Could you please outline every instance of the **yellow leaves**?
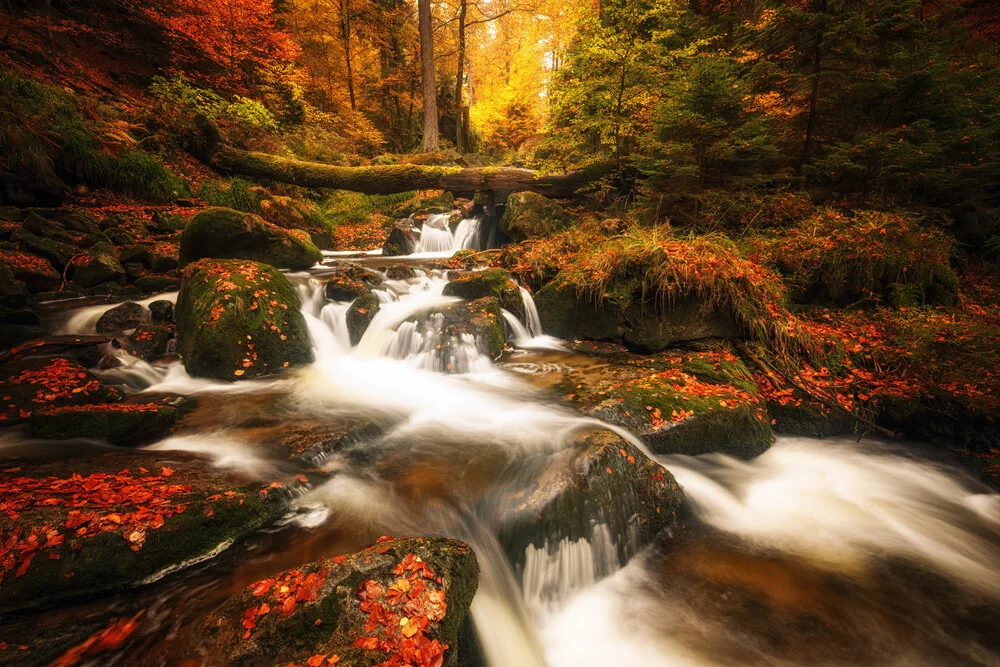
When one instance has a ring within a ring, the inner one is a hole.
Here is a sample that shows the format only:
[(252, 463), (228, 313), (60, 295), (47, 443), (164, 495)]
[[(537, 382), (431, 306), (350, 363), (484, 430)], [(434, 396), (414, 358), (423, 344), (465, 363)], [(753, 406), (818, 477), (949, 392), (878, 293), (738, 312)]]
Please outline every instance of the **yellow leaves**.
[(245, 371), (246, 370), (239, 369), (237, 370), (235, 370), (233, 374), (236, 376), (240, 376), (244, 375)]

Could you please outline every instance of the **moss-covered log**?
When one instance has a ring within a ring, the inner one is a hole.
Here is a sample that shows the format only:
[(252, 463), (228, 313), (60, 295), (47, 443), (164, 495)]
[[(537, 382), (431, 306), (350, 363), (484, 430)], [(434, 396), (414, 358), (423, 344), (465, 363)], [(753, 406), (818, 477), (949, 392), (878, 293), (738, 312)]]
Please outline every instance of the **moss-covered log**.
[(210, 166), (226, 174), (241, 175), (306, 187), (345, 190), (373, 195), (382, 195), (419, 190), (445, 190), (460, 196), (468, 196), (480, 191), (531, 191), (551, 197), (568, 197), (584, 186), (609, 172), (609, 166), (602, 165), (564, 174), (543, 175), (531, 170), (511, 167), (493, 167), (473, 168), (426, 166), (407, 164), (352, 167), (335, 166), (280, 157), (262, 152), (240, 150), (224, 143), (217, 129), (203, 121), (206, 144), (198, 151)]

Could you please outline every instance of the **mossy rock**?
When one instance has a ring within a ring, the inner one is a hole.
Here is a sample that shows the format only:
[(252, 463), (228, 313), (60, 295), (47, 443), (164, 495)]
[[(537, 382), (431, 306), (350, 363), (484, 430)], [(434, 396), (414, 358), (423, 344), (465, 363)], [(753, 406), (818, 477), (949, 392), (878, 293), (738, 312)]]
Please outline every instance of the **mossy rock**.
[(27, 252), (46, 259), (58, 270), (63, 270), (75, 253), (75, 247), (69, 244), (40, 236), (23, 229), (14, 232), (11, 239), (19, 244), (21, 248)]
[(51, 408), (33, 412), (28, 421), (29, 430), (33, 436), (44, 439), (57, 440), (76, 438), (85, 438), (103, 440), (117, 446), (134, 446), (156, 441), (165, 436), (178, 419), (179, 412), (176, 406), (160, 403), (122, 403), (86, 405)]
[(134, 280), (135, 287), (147, 294), (151, 294), (178, 289), (180, 282), (178, 278), (172, 276), (158, 275), (150, 275), (146, 274)]
[(69, 230), (86, 234), (98, 231), (99, 227), (95, 216), (89, 211), (82, 209), (70, 209), (63, 208), (59, 209), (52, 209), (42, 212), (45, 217), (59, 223), (64, 227)]
[(23, 308), (27, 306), (31, 303), (31, 295), (24, 281), (16, 279), (10, 267), (9, 266), (0, 264), (0, 305), (9, 308)]
[(87, 234), (79, 243), (80, 247), (85, 248), (89, 248), (102, 243), (112, 247), (113, 243), (112, 240), (102, 231), (97, 231)]
[(144, 264), (148, 265), (151, 255), (149, 250), (146, 246), (140, 245), (123, 246), (119, 250), (119, 259), (123, 264), (134, 263)]
[(326, 297), (329, 301), (342, 302), (349, 302), (354, 300), (363, 295), (370, 293), (369, 288), (364, 284), (343, 275), (337, 275), (328, 279), (325, 284), (324, 291)]
[(526, 240), (547, 237), (574, 224), (574, 218), (559, 205), (539, 194), (528, 192), (519, 192), (510, 195), (507, 200), (505, 210), (499, 224), (502, 232), (514, 242), (521, 242)]
[(346, 313), (346, 322), (351, 343), (356, 346), (363, 337), (366, 330), (380, 309), (380, 302), (375, 296), (369, 293), (356, 298)]
[(151, 255), (149, 262), (149, 266), (151, 270), (159, 272), (165, 272), (174, 270), (179, 264), (177, 256), (167, 254), (155, 253)]
[(177, 325), (177, 348), (188, 373), (196, 377), (206, 377), (229, 381), (259, 377), (313, 361), (305, 319), (299, 310), (300, 304), (297, 293), (286, 277), (274, 267), (245, 260), (211, 260), (205, 259), (185, 267), (175, 313)]
[(26, 420), (34, 411), (47, 408), (86, 404), (115, 402), (123, 398), (115, 389), (107, 387), (78, 362), (62, 357), (49, 358), (30, 358), (8, 362), (0, 366), (0, 424), (9, 425)]
[(286, 230), (267, 222), (255, 215), (226, 208), (208, 208), (195, 215), (188, 223), (181, 236), (179, 255), (179, 264), (184, 265), (201, 258), (232, 259), (245, 259), (268, 264), (283, 269), (301, 270), (309, 268), (322, 260), (322, 254), (312, 243), (307, 234), (299, 230)]
[(154, 323), (139, 325), (129, 336), (125, 348), (129, 354), (147, 361), (153, 361), (162, 357), (167, 353), (170, 341), (174, 338), (174, 327), (163, 324)]
[(774, 422), (774, 431), (783, 435), (816, 438), (822, 438), (842, 436), (855, 432), (856, 421), (841, 410), (834, 410), (813, 400), (798, 390), (794, 390), (792, 395), (782, 400), (768, 400), (767, 409)]
[(662, 532), (674, 525), (684, 501), (683, 492), (668, 470), (648, 458), (632, 445), (609, 431), (597, 431), (581, 436), (575, 446), (559, 451), (548, 459), (536, 481), (500, 505), (511, 508), (501, 519), (500, 541), (513, 563), (525, 563), (527, 548), (546, 549), (564, 540), (593, 539), (596, 525), (603, 525), (614, 539), (620, 562), (625, 562)]
[(137, 302), (125, 302), (104, 312), (96, 323), (96, 332), (101, 333), (118, 333), (135, 328), (147, 320), (147, 309)]
[(127, 277), (124, 268), (118, 259), (113, 247), (103, 242), (99, 242), (91, 247), (87, 254), (73, 261), (72, 279), (84, 288), (94, 287), (106, 283), (123, 283)]
[(392, 280), (409, 280), (416, 277), (416, 271), (413, 267), (403, 264), (399, 264), (386, 267), (384, 271), (387, 279)]
[(678, 343), (712, 338), (731, 339), (742, 337), (743, 331), (727, 308), (705, 302), (692, 295), (678, 296), (665, 310), (657, 304), (630, 301), (625, 305), (612, 297), (597, 304), (580, 295), (574, 287), (560, 283), (558, 278), (537, 292), (534, 297), (543, 328), (549, 334), (560, 338), (597, 340), (620, 343), (636, 352), (658, 352)]
[(35, 255), (16, 250), (0, 249), (0, 264), (9, 268), (14, 278), (24, 282), (29, 292), (34, 293), (53, 291), (59, 288), (61, 284), (61, 277), (49, 261)]
[[(258, 493), (268, 482), (216, 469), (209, 461), (181, 452), (137, 452), (114, 452), (23, 467), (15, 472), (0, 472), (0, 486), (21, 488), (18, 516), (0, 515), (0, 530), (4, 534), (41, 535), (40, 545), (26, 565), (23, 556), (12, 565), (25, 570), (20, 577), (10, 571), (0, 588), (0, 614), (4, 615), (78, 599), (91, 599), (128, 590), (210, 554), (280, 516), (286, 507), (274, 495)], [(63, 503), (46, 504), (48, 498), (62, 499)]]
[(411, 221), (407, 219), (399, 221), (393, 226), (383, 245), (383, 256), (400, 256), (409, 255), (415, 252), (418, 246), (420, 238), (420, 234), (418, 230), (414, 228)]
[(443, 295), (456, 297), (471, 300), (487, 297), (501, 298), (506, 290), (513, 288), (509, 273), (503, 269), (488, 269), (484, 271), (478, 271), (461, 274), (453, 279), (444, 287)]
[(213, 646), (206, 657), (206, 665), (303, 663), (313, 656), (339, 656), (338, 666), (369, 667), (379, 664), (406, 664), (406, 648), (420, 647), (423, 664), (458, 665), (458, 633), (478, 586), (479, 566), (472, 548), (456, 540), (441, 538), (384, 539), (361, 552), (312, 562), (252, 584), (223, 604), (205, 620), (204, 629)]
[(76, 238), (68, 231), (64, 225), (57, 221), (41, 216), (34, 212), (30, 212), (25, 215), (21, 224), (23, 229), (41, 237), (64, 244), (72, 245), (76, 242)]

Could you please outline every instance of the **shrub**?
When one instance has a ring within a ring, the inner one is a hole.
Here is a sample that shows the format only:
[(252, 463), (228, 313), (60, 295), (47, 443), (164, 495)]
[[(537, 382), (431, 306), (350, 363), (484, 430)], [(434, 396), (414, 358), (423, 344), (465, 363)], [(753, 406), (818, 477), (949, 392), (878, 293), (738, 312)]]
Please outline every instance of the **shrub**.
[(211, 206), (229, 208), (245, 212), (260, 214), (261, 210), (261, 202), (267, 198), (268, 193), (262, 188), (247, 180), (237, 177), (229, 179), (223, 179), (204, 182), (198, 190), (198, 196)]

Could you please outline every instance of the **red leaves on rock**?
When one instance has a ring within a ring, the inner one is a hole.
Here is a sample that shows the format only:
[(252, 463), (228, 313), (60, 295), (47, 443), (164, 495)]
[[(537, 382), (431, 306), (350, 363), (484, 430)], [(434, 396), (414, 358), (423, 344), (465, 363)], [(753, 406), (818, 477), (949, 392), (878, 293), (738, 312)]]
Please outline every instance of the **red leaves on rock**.
[(99, 631), (80, 644), (72, 648), (50, 664), (50, 667), (71, 667), (78, 664), (85, 659), (116, 650), (136, 629), (139, 621), (145, 610), (141, 610), (131, 618), (113, 619), (106, 628)]
[[(298, 602), (313, 602), (319, 598), (319, 592), (329, 571), (324, 569), (306, 575), (298, 570), (292, 570), (274, 579), (266, 579), (256, 582), (248, 587), (252, 596), (256, 598), (267, 598), (260, 606), (252, 606), (245, 611), (244, 619), (251, 613), (256, 617), (280, 611), (281, 617), (288, 617), (294, 613)], [(249, 631), (253, 627), (247, 627), (245, 619), (244, 626), (247, 630), (244, 638), (249, 637)]]

